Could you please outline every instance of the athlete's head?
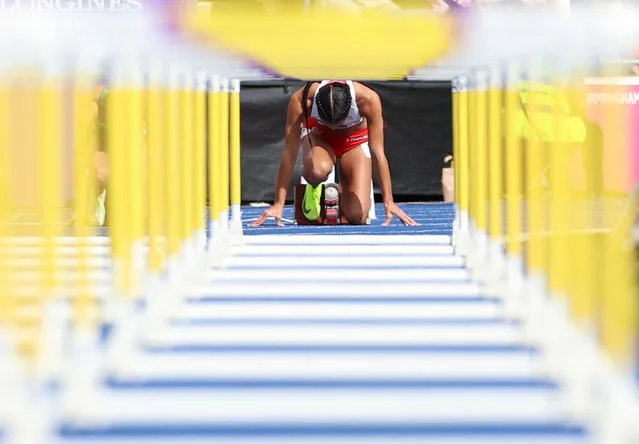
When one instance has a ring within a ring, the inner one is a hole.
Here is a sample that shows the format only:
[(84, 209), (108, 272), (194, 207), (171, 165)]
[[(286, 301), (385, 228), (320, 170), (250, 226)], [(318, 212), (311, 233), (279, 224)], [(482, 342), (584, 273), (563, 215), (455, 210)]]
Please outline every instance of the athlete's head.
[(331, 124), (337, 124), (343, 121), (348, 115), (351, 106), (352, 98), (350, 92), (350, 88), (348, 84), (339, 82), (331, 82), (319, 88), (315, 99), (319, 116), (324, 123)]

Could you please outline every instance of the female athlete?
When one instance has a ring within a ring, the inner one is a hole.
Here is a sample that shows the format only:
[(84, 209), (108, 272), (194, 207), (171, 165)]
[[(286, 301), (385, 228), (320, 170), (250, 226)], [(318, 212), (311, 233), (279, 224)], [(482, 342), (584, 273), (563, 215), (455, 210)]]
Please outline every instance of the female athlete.
[(398, 217), (404, 225), (418, 225), (415, 221), (407, 215), (394, 203), (390, 172), (384, 149), (384, 124), (380, 97), (376, 92), (361, 83), (350, 81), (325, 81), (319, 82), (310, 82), (293, 94), (288, 104), (285, 144), (277, 177), (274, 203), (251, 225), (260, 226), (270, 217), (275, 218), (277, 225), (282, 225), (281, 220), (288, 187), (292, 177), (300, 147), (302, 148), (303, 176), (307, 182), (303, 203), (306, 217), (311, 221), (319, 218), (320, 210), (321, 183), (328, 179), (337, 158), (340, 162), (339, 170), (342, 193), (340, 201), (341, 212), (351, 225), (365, 224), (372, 203), (370, 197), (371, 193), (372, 163), (374, 161), (381, 189), (387, 218), (382, 225), (388, 225), (394, 216)]

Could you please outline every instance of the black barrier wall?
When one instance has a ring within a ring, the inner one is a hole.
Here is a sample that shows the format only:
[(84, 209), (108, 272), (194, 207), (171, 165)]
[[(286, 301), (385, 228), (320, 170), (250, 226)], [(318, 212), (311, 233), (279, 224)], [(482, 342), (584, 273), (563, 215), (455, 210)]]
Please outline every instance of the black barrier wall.
[[(393, 81), (389, 82), (366, 82), (380, 94), (383, 104), (386, 123), (386, 153), (390, 164), (394, 193), (396, 201), (417, 200), (441, 200), (441, 169), (444, 157), (452, 152), (452, 102), (450, 81)], [(303, 86), (304, 82), (283, 80), (267, 81), (242, 82), (241, 104), (242, 194), (244, 202), (272, 202), (276, 176), (284, 143), (284, 134), (288, 101), (293, 93)], [(299, 159), (288, 195), (289, 201), (293, 197), (292, 184), (299, 182), (301, 165)], [(379, 198), (379, 187), (375, 182), (375, 192)]]

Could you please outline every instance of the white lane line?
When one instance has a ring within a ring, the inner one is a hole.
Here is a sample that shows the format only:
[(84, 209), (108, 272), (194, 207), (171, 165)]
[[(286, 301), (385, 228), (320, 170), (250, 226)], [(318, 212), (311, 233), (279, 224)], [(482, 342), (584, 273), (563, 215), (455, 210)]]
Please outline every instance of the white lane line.
[[(302, 439), (300, 436), (275, 436), (260, 435), (258, 439), (253, 436), (245, 436), (237, 435), (200, 436), (158, 436), (146, 437), (137, 435), (133, 438), (118, 436), (116, 444), (210, 444), (214, 438), (215, 444), (300, 444), (301, 439), (306, 444), (327, 444), (327, 437), (322, 435), (316, 436), (304, 435)], [(458, 435), (444, 433), (440, 435), (429, 433), (424, 436), (399, 433), (395, 434), (384, 434), (380, 437), (366, 434), (364, 440), (368, 444), (421, 444), (477, 444), (479, 438), (474, 435), (468, 435), (463, 431)], [(587, 440), (577, 435), (557, 433), (545, 433), (522, 435), (514, 435), (508, 433), (504, 434), (481, 434), (483, 442), (493, 444), (587, 444)], [(107, 434), (85, 438), (73, 437), (72, 444), (113, 444), (113, 438)], [(361, 435), (348, 433), (344, 436), (330, 434), (330, 444), (361, 444), (363, 440)], [(61, 438), (55, 438), (49, 441), (53, 444), (69, 444), (69, 441)]]
[(161, 343), (170, 346), (176, 345), (193, 346), (231, 346), (252, 344), (269, 345), (291, 344), (297, 346), (303, 346), (319, 344), (342, 345), (374, 345), (378, 346), (399, 345), (433, 345), (444, 346), (466, 344), (484, 344), (515, 345), (521, 343), (521, 334), (519, 329), (509, 324), (478, 324), (464, 326), (454, 325), (415, 325), (393, 324), (370, 325), (364, 324), (320, 326), (312, 325), (269, 324), (256, 326), (246, 325), (170, 325), (159, 338), (154, 337), (154, 343)]
[(241, 284), (232, 284), (221, 282), (198, 286), (189, 293), (189, 297), (194, 298), (214, 297), (219, 295), (252, 297), (256, 296), (267, 297), (283, 297), (287, 296), (306, 297), (340, 296), (349, 297), (433, 296), (463, 296), (472, 297), (480, 295), (480, 286), (474, 282), (462, 283), (453, 282), (449, 283), (406, 283), (378, 282), (374, 284), (351, 282), (338, 283), (328, 280), (324, 282), (315, 282), (311, 285), (305, 285), (301, 282), (287, 285), (267, 285), (257, 282), (245, 282)]
[(427, 245), (450, 245), (451, 241), (451, 236), (447, 235), (310, 235), (293, 234), (289, 235), (248, 235), (243, 237), (243, 242), (248, 245), (263, 244), (283, 245), (287, 244), (310, 245), (351, 245), (362, 244), (366, 245), (373, 244), (393, 244), (398, 245), (403, 244), (414, 245), (418, 244)]
[(316, 256), (347, 255), (355, 256), (360, 255), (452, 255), (454, 251), (452, 246), (446, 245), (347, 245), (319, 245), (247, 245), (236, 247), (233, 252), (241, 256), (276, 255)]
[(296, 266), (301, 267), (318, 267), (324, 264), (333, 267), (436, 267), (462, 267), (465, 263), (464, 258), (457, 256), (385, 256), (355, 256), (339, 255), (323, 258), (307, 256), (283, 255), (278, 257), (256, 256), (232, 256), (223, 259), (223, 264), (230, 267), (260, 267), (271, 268)]
[[(366, 282), (377, 281), (405, 282), (410, 281), (464, 281), (470, 278), (469, 270), (462, 268), (435, 269), (424, 268), (415, 270), (407, 269), (388, 269), (383, 271), (362, 269), (335, 269), (323, 272), (316, 279), (326, 280), (343, 281), (345, 280)], [(212, 270), (208, 272), (206, 278), (213, 282), (232, 280), (245, 281), (261, 281), (265, 282), (272, 281), (283, 282), (300, 281), (307, 282), (311, 277), (306, 273), (298, 273), (289, 269), (271, 269), (267, 270), (257, 269), (249, 271), (236, 269), (226, 269), (222, 270)]]
[(375, 424), (381, 421), (435, 421), (458, 422), (462, 417), (466, 421), (540, 421), (558, 419), (560, 412), (556, 393), (537, 389), (472, 390), (428, 389), (351, 390), (347, 389), (329, 390), (324, 388), (320, 390), (293, 389), (235, 390), (146, 390), (102, 393), (94, 398), (95, 408), (103, 410), (102, 420), (108, 422), (125, 421), (131, 423), (138, 421), (156, 421), (166, 423), (184, 423), (200, 421), (240, 424), (254, 422), (265, 424), (271, 423), (330, 422), (337, 425), (352, 422)]
[(394, 353), (390, 355), (383, 353), (360, 352), (356, 353), (275, 353), (246, 352), (239, 354), (196, 354), (180, 353), (179, 355), (144, 353), (134, 355), (126, 365), (126, 375), (131, 378), (142, 379), (200, 379), (223, 378), (242, 379), (259, 378), (332, 378), (345, 379), (368, 378), (441, 378), (447, 379), (470, 378), (498, 379), (503, 378), (529, 378), (539, 375), (539, 362), (533, 357), (524, 353), (498, 354), (485, 353), (480, 354), (455, 353), (432, 355), (425, 355), (421, 353)]
[(316, 302), (292, 303), (267, 301), (263, 302), (239, 302), (183, 304), (177, 309), (174, 319), (186, 320), (227, 319), (312, 319), (395, 319), (399, 320), (408, 318), (415, 319), (496, 319), (500, 314), (501, 310), (498, 304), (482, 302), (434, 303), (425, 303), (421, 301), (396, 303), (388, 302), (359, 303), (345, 302)]

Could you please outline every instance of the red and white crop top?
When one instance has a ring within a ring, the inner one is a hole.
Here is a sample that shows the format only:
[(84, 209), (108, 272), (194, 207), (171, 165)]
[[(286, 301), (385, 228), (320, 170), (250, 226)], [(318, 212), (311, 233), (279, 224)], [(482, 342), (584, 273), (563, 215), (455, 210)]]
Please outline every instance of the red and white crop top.
[[(360, 123), (364, 120), (360, 114), (357, 106), (354, 83), (350, 80), (340, 81), (341, 83), (345, 83), (349, 86), (351, 97), (351, 106), (348, 115), (340, 127), (341, 128), (346, 128), (354, 126)], [(311, 115), (310, 117), (318, 121), (323, 123), (319, 115), (315, 99), (320, 88), (325, 85), (332, 82), (337, 82), (339, 81), (323, 80), (317, 89), (316, 89), (312, 104)]]

